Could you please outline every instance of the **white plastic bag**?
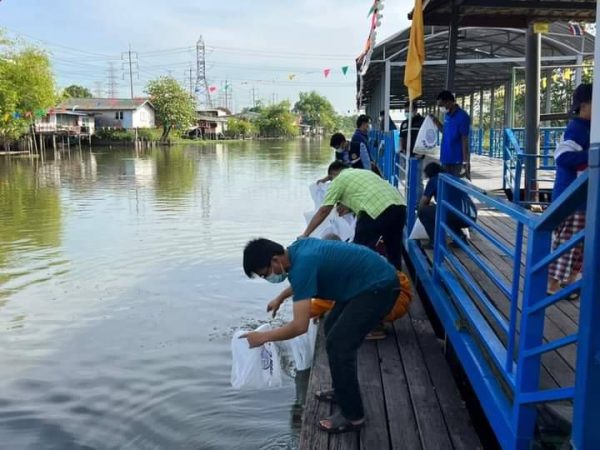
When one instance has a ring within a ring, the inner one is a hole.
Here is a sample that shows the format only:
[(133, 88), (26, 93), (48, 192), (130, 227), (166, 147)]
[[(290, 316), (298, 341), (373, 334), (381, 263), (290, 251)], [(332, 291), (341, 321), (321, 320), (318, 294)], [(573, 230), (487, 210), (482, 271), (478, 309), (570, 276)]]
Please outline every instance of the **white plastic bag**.
[(310, 368), (312, 364), (317, 333), (317, 326), (311, 321), (306, 333), (284, 342), (285, 345), (292, 356), (296, 370), (302, 371)]
[(419, 219), (417, 218), (408, 239), (413, 240), (418, 240), (429, 239), (429, 237), (423, 225)]
[[(353, 214), (347, 214), (341, 217), (334, 208), (321, 224), (309, 236), (321, 239), (328, 234), (336, 234), (342, 241), (349, 242), (353, 240), (355, 231), (356, 219)], [(308, 186), (310, 193), (315, 205), (315, 210), (304, 213), (307, 225), (314, 216), (321, 205), (330, 183), (319, 183)]]
[[(234, 389), (259, 389), (277, 387), (282, 386), (282, 373), (277, 349), (274, 343), (270, 342), (260, 347), (250, 349), (247, 339), (244, 338), (240, 339), (240, 336), (248, 332), (241, 330), (234, 333), (231, 343), (232, 355), (232, 361), (231, 384)], [(266, 331), (272, 328), (267, 324), (257, 327), (256, 331)]]
[(414, 148), (414, 153), (419, 154), (426, 155), (434, 158), (439, 159), (440, 149), (438, 143), (438, 129), (431, 117), (427, 116), (418, 132)]

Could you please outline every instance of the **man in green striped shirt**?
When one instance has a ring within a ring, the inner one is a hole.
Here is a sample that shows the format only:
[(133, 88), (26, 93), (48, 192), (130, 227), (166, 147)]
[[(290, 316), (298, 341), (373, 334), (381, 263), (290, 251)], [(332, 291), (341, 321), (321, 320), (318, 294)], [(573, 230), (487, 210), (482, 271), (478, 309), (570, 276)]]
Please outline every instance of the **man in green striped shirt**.
[(403, 249), (402, 234), (406, 219), (406, 202), (403, 195), (393, 186), (371, 171), (349, 168), (339, 161), (335, 161), (328, 167), (328, 175), (332, 180), (321, 206), (309, 224), (301, 237), (308, 237), (327, 217), (335, 205), (342, 205), (356, 214), (357, 220), (355, 232), (354, 243), (361, 244), (373, 249), (382, 236), (388, 260), (399, 270), (401, 269), (401, 258)]

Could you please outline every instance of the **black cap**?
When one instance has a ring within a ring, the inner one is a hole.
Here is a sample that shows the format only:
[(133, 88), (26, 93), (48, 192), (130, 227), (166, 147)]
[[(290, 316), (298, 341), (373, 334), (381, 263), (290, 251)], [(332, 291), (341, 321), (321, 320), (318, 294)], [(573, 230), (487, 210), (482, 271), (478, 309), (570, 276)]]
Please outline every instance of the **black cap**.
[(592, 99), (592, 84), (580, 84), (575, 90), (573, 94), (573, 103), (571, 109), (571, 113), (578, 114), (582, 103), (591, 103)]

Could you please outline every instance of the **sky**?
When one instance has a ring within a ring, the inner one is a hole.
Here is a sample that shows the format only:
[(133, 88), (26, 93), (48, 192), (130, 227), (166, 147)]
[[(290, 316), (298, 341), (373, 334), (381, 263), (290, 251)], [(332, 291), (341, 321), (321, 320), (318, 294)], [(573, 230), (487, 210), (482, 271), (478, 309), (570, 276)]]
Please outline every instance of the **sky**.
[[(201, 35), (206, 47), (206, 68), (208, 84), (217, 89), (213, 94), (216, 103), (224, 104), (225, 83), (229, 83), (232, 100), (228, 100), (228, 106), (237, 111), (252, 104), (254, 99), (267, 104), (288, 99), (293, 105), (300, 92), (314, 90), (328, 98), (339, 113), (353, 113), (355, 109), (356, 72), (353, 59), (362, 51), (369, 31), (370, 19), (366, 17), (373, 0), (223, 0), (219, 1), (187, 0), (0, 0), (0, 26), (10, 37), (17, 37), (46, 49), (50, 55), (59, 87), (80, 84), (106, 97), (109, 86), (109, 74), (111, 62), (118, 97), (130, 97), (128, 51), (131, 45), (134, 89), (134, 97), (143, 96), (147, 82), (162, 75), (172, 75), (188, 89), (191, 66), (194, 88), (196, 76), (196, 43)], [(377, 36), (378, 42), (410, 25), (406, 16), (412, 8), (413, 0), (384, 0), (382, 23)], [(350, 66), (347, 75), (342, 74), (342, 66)], [(331, 69), (330, 75), (326, 79), (323, 69)]]

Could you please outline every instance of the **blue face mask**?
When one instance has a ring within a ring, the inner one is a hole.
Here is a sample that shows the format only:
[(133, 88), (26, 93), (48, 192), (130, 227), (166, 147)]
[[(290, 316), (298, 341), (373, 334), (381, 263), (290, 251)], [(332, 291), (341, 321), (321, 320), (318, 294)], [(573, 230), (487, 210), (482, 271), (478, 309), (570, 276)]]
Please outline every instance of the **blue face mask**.
[(280, 264), (281, 269), (283, 273), (277, 274), (274, 273), (274, 272), (269, 275), (265, 277), (265, 280), (271, 283), (280, 283), (286, 280), (288, 275), (283, 268), (284, 267)]

